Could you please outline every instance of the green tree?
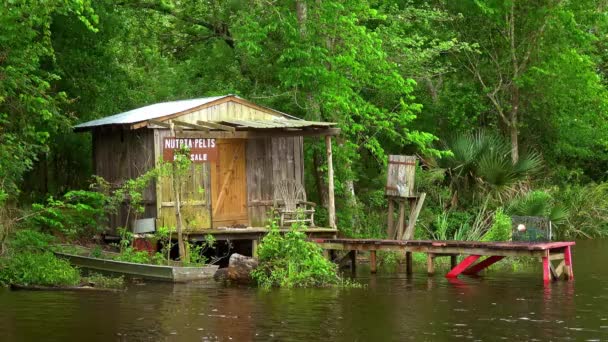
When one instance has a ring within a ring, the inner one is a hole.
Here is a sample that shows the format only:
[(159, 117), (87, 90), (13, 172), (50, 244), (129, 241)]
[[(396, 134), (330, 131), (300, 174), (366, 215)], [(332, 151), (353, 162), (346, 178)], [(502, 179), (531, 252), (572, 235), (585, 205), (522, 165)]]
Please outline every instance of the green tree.
[(60, 104), (68, 99), (66, 93), (52, 88), (52, 83), (60, 77), (53, 70), (55, 54), (51, 44), (52, 34), (51, 25), (55, 17), (59, 15), (78, 17), (80, 25), (84, 25), (89, 30), (95, 30), (94, 25), (97, 20), (89, 1), (78, 0), (34, 2), (28, 1), (12, 1), (4, 0), (1, 5), (0, 18), (0, 81), (0, 146), (0, 204), (10, 196), (19, 194), (19, 186), (25, 172), (31, 169), (41, 153), (47, 151), (47, 142), (52, 133), (69, 124), (68, 118), (60, 109)]

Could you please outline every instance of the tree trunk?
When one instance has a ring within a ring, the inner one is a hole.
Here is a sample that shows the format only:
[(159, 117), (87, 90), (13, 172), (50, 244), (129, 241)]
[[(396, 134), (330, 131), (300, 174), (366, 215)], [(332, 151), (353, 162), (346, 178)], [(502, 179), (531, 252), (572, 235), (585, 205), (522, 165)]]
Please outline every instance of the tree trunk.
[(307, 5), (305, 1), (299, 0), (300, 1), (296, 1), (296, 12), (299, 26), (300, 36), (303, 37), (306, 35), (306, 31), (307, 11)]
[(512, 160), (513, 164), (517, 163), (519, 159), (518, 134), (518, 120), (519, 98), (519, 89), (515, 84), (512, 91), (511, 104), (511, 111), (509, 120), (510, 124), (509, 125), (511, 145), (511, 150)]
[[(176, 224), (176, 229), (178, 240), (178, 247), (179, 257), (180, 261), (184, 262), (186, 258), (186, 250), (183, 238), (183, 224), (181, 212), (181, 200), (180, 195), (181, 191), (181, 184), (180, 173), (178, 169), (177, 165), (173, 160), (172, 167), (172, 180), (175, 210)], [(170, 125), (171, 134), (175, 137), (175, 132), (173, 122), (171, 122)], [(175, 153), (179, 153), (176, 150)]]
[(175, 163), (173, 163), (173, 176), (172, 174), (173, 182), (173, 186), (175, 203), (176, 229), (178, 241), (178, 245), (179, 259), (183, 262), (186, 258), (186, 250), (183, 238), (183, 227), (181, 211), (180, 187), (179, 172)]
[(513, 164), (517, 163), (519, 159), (518, 142), (518, 128), (516, 122), (514, 122), (510, 125), (509, 130), (510, 128), (511, 149), (512, 160)]

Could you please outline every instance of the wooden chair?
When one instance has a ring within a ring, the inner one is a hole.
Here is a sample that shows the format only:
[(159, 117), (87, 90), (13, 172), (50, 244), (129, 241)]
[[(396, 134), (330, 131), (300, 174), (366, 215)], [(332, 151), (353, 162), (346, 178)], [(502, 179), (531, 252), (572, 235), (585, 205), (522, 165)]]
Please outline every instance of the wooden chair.
[(301, 222), (308, 223), (308, 226), (314, 227), (314, 215), (316, 203), (306, 201), (306, 193), (303, 186), (294, 180), (286, 179), (287, 180), (282, 180), (275, 184), (274, 191), (274, 207), (278, 214), (280, 219), (280, 227), (282, 227), (286, 224)]

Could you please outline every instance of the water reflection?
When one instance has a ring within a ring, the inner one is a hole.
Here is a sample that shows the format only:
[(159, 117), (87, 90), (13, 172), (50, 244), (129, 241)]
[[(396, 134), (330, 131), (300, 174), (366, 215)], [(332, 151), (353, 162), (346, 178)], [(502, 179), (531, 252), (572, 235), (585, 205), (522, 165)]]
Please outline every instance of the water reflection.
[(2, 341), (232, 341), (310, 341), (315, 340), (338, 341), (381, 341), (470, 339), (477, 340), (608, 340), (608, 278), (599, 267), (608, 257), (608, 242), (580, 242), (575, 249), (574, 259), (577, 277), (575, 282), (557, 282), (548, 287), (543, 286), (539, 265), (533, 264), (527, 269), (493, 271), (480, 278), (463, 277), (453, 281), (444, 278), (439, 268), (436, 276), (428, 277), (423, 269), (417, 269), (413, 275), (382, 268), (373, 276), (363, 264), (358, 270), (358, 281), (368, 285), (362, 289), (303, 289), (266, 291), (248, 287), (222, 288), (211, 283), (179, 285), (152, 283), (131, 286), (127, 292), (120, 294), (94, 293), (12, 292), (0, 289), (0, 335)]

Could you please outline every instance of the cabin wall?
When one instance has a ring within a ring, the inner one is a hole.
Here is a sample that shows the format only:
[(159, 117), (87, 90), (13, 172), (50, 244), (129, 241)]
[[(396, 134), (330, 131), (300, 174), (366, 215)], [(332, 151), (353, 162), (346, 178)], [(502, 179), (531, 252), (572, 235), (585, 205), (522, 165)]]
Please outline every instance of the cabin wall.
[(303, 148), (303, 137), (266, 137), (247, 140), (247, 174), (249, 218), (251, 226), (262, 227), (266, 224), (267, 212), (271, 210), (275, 183), (284, 179), (294, 179), (302, 185), (304, 181)]
[[(138, 177), (154, 167), (154, 141), (153, 132), (148, 129), (141, 129), (132, 131), (97, 129), (92, 132), (93, 138), (93, 164), (95, 174), (102, 177), (114, 187), (120, 186), (125, 180)], [(156, 217), (156, 188), (152, 184), (143, 191), (144, 212), (139, 218)], [(113, 231), (118, 227), (124, 227), (127, 223), (130, 227), (134, 214), (128, 215), (126, 207), (122, 207), (118, 214), (109, 216), (109, 228)]]
[(182, 121), (196, 124), (198, 120), (205, 121), (217, 122), (224, 120), (268, 120), (281, 116), (269, 113), (253, 107), (231, 101), (223, 103), (182, 115), (178, 119)]
[[(181, 196), (181, 211), (183, 223), (188, 231), (196, 231), (211, 228), (211, 222), (210, 171), (211, 165), (208, 163), (192, 163), (189, 175), (184, 181)], [(177, 223), (175, 215), (175, 202), (171, 177), (167, 176), (161, 178), (159, 182), (155, 182), (157, 198), (155, 199), (156, 211), (158, 214), (156, 223), (157, 227), (175, 227)], [(162, 162), (162, 155), (164, 138), (172, 136), (170, 130), (164, 129), (149, 130), (153, 133), (153, 142), (155, 150), (154, 154), (156, 163)]]

